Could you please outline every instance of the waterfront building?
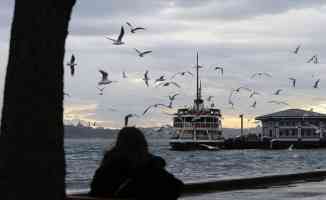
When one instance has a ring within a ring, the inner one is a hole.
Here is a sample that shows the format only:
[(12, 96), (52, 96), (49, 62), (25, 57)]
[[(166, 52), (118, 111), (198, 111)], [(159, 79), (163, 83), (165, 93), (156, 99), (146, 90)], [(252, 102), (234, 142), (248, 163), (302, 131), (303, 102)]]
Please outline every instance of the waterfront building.
[(320, 146), (321, 141), (324, 141), (326, 137), (326, 114), (319, 113), (300, 109), (289, 109), (257, 117), (254, 119), (262, 121), (262, 139), (271, 139), (271, 145), (275, 145), (284, 147), (291, 144), (295, 145), (312, 146)]

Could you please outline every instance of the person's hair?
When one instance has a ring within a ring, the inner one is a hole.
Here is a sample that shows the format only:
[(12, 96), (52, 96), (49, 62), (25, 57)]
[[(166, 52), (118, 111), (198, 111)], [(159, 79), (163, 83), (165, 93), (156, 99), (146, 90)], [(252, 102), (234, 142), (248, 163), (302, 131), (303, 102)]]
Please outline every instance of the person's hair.
[(127, 159), (131, 166), (131, 167), (135, 167), (140, 166), (148, 161), (149, 157), (148, 145), (144, 135), (143, 134), (140, 130), (134, 127), (123, 127), (118, 134), (116, 142), (114, 146), (110, 150), (105, 153), (104, 159), (109, 159), (111, 154), (115, 154), (115, 156), (119, 156), (123, 158)]

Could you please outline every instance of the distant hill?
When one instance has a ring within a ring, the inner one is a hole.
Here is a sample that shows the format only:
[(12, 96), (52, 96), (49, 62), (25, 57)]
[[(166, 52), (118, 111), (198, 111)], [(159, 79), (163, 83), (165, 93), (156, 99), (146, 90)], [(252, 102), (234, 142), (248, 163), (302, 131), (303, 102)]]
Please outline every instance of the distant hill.
[[(66, 125), (65, 128), (65, 138), (116, 138), (116, 136), (119, 131), (119, 129), (110, 129), (98, 127), (97, 128), (84, 126), (81, 125), (77, 126), (70, 125)], [(172, 128), (165, 128), (161, 130), (158, 129), (160, 128), (140, 128), (146, 137), (146, 138), (151, 139), (167, 139), (171, 137), (174, 133)], [(240, 129), (227, 128), (223, 128), (223, 135), (225, 138), (234, 137), (238, 135), (240, 135)], [(248, 133), (248, 129), (247, 131), (245, 128), (244, 133)]]
[(65, 138), (115, 138), (119, 130), (118, 129), (114, 129), (96, 128), (84, 126), (78, 126), (66, 125), (64, 128), (65, 134)]

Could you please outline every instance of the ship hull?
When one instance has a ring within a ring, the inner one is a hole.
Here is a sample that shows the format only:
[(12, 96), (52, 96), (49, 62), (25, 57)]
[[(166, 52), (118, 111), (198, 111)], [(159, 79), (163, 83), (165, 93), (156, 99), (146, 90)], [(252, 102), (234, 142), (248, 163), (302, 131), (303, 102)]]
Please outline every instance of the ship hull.
[(187, 141), (181, 140), (171, 140), (170, 143), (171, 149), (177, 151), (184, 151), (203, 150), (207, 150), (216, 151), (221, 149), (222, 147), (223, 149), (224, 141), (225, 140), (206, 141), (205, 140), (199, 141), (185, 140)]

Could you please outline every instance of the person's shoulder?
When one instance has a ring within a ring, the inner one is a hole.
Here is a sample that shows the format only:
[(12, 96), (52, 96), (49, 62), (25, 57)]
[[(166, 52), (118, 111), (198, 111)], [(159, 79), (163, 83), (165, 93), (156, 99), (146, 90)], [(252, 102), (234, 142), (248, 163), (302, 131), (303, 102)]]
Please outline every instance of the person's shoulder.
[(162, 157), (155, 155), (151, 154), (150, 157), (150, 165), (156, 167), (164, 168), (166, 166), (166, 162), (165, 161)]

